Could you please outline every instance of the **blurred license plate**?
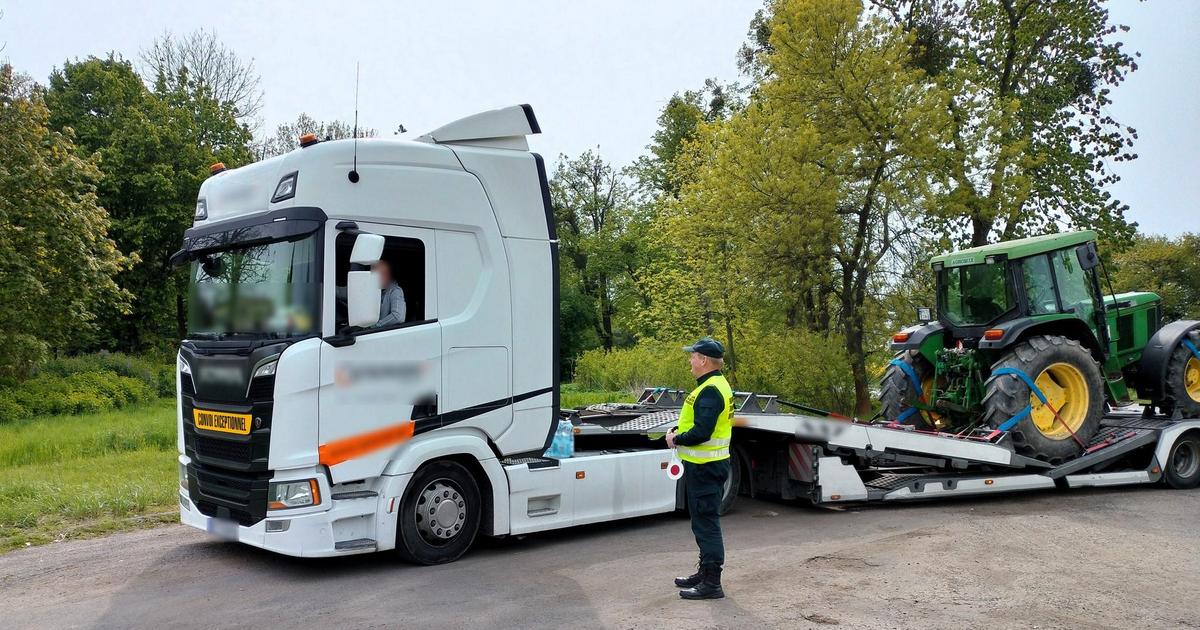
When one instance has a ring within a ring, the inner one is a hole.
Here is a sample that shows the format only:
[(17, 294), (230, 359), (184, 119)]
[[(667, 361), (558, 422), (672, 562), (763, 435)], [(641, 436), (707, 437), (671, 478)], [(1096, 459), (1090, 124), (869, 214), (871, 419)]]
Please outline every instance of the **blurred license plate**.
[(209, 519), (206, 525), (206, 531), (225, 540), (236, 540), (238, 531), (238, 523), (232, 520), (225, 519), (217, 517)]
[(244, 435), (249, 433), (251, 415), (230, 413), (206, 410), (194, 409), (193, 413), (195, 426), (200, 429)]

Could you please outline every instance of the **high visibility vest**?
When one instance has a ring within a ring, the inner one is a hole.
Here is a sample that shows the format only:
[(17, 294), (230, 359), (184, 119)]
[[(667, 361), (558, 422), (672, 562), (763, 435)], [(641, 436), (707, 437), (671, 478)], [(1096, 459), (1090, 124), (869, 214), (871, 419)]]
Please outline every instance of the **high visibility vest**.
[(694, 404), (702, 389), (711, 386), (716, 387), (725, 402), (709, 440), (703, 443), (692, 446), (677, 445), (676, 450), (680, 458), (685, 461), (699, 464), (723, 460), (729, 458), (729, 448), (732, 431), (733, 409), (733, 391), (724, 375), (717, 374), (710, 377), (696, 387), (686, 398), (680, 413), (678, 433), (682, 434), (694, 427)]

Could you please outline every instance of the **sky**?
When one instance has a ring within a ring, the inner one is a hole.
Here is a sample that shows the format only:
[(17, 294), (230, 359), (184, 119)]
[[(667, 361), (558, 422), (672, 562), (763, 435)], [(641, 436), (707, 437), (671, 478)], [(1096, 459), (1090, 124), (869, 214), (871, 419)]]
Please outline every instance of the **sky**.
[[(646, 151), (660, 110), (673, 93), (702, 86), (704, 79), (738, 80), (735, 55), (762, 0), (610, 0), (595, 3), (550, 1), (306, 2), (36, 1), (0, 1), (0, 57), (41, 82), (65, 61), (114, 51), (131, 58), (165, 32), (186, 33), (201, 27), (214, 31), (225, 44), (253, 63), (261, 76), (266, 99), (261, 116), (266, 130), (305, 112), (319, 120), (353, 120), (355, 100), (355, 64), (360, 64), (359, 124), (388, 136), (402, 123), (411, 138), (463, 116), (504, 105), (530, 103), (544, 133), (530, 138), (531, 148), (551, 159), (595, 148), (612, 163), (624, 166)], [(1146, 232), (1172, 235), (1200, 229), (1200, 49), (1191, 38), (1200, 26), (1200, 0), (1115, 0), (1109, 4), (1114, 22), (1132, 27), (1122, 38), (1128, 50), (1141, 52), (1138, 70), (1114, 91), (1110, 112), (1117, 120), (1138, 130), (1137, 161), (1110, 164), (1123, 179), (1111, 191), (1131, 207), (1127, 216)]]

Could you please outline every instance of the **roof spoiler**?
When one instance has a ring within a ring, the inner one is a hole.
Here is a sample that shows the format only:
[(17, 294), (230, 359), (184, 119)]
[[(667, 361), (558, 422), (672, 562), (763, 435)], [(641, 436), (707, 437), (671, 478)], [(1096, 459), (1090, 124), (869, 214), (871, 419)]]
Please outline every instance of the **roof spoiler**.
[(418, 141), (440, 144), (453, 144), (512, 149), (525, 151), (529, 149), (526, 135), (542, 133), (530, 104), (521, 104), (478, 113), (447, 124), (417, 138)]

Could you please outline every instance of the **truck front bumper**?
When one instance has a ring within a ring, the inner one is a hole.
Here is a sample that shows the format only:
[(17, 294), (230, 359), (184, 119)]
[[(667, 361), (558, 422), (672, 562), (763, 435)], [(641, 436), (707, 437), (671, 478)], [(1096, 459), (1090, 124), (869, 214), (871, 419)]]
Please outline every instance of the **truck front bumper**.
[(373, 552), (380, 549), (376, 540), (377, 520), (382, 517), (394, 518), (395, 514), (380, 514), (378, 500), (355, 501), (349, 505), (337, 505), (344, 502), (335, 502), (333, 507), (320, 511), (294, 515), (271, 515), (250, 526), (242, 526), (235, 521), (205, 515), (201, 513), (185, 494), (180, 493), (180, 510), (181, 522), (223, 539), (247, 544), (274, 552), (297, 557), (330, 557)]

